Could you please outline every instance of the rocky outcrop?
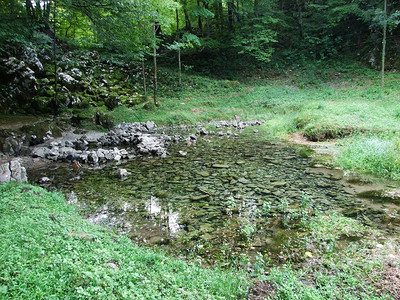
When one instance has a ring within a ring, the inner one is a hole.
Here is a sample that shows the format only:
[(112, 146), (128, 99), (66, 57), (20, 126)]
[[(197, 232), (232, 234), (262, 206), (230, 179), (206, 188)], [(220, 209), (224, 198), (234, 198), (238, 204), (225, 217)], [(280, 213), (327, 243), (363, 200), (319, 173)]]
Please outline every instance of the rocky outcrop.
[(21, 162), (17, 159), (15, 159), (10, 161), (6, 162), (0, 164), (0, 183), (6, 183), (15, 181), (20, 182), (27, 182), (27, 175), (26, 170), (21, 164)]

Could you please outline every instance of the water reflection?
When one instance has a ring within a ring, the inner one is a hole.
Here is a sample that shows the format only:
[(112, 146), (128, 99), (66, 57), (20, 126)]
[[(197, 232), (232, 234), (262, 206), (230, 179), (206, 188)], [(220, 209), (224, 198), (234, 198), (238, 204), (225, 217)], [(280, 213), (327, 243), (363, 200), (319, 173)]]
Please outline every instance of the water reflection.
[(159, 203), (159, 199), (153, 196), (152, 195), (146, 204), (146, 210), (151, 214), (155, 216), (158, 216), (161, 212), (162, 209)]
[[(123, 182), (113, 175), (120, 166), (111, 165), (100, 170), (84, 170), (79, 180), (68, 182), (68, 177), (72, 178), (74, 174), (68, 174), (68, 169), (44, 170), (39, 175), (57, 178), (52, 184), (70, 194), (69, 200), (85, 208), (85, 212), (91, 221), (98, 224), (112, 225), (121, 233), (127, 234), (133, 241), (164, 246), (184, 254), (195, 252), (195, 256), (214, 255), (218, 252), (225, 257), (234, 257), (247, 252), (271, 252), (287, 235), (281, 225), (285, 217), (283, 211), (300, 207), (302, 203), (302, 198), (305, 193), (322, 212), (340, 211), (348, 216), (366, 220), (365, 216), (375, 224), (387, 225), (381, 221), (388, 219), (392, 227), (397, 230), (400, 225), (398, 214), (398, 206), (392, 208), (389, 203), (374, 203), (370, 200), (353, 197), (354, 193), (342, 178), (341, 171), (312, 166), (311, 159), (300, 156), (295, 149), (284, 144), (250, 141), (243, 139), (213, 139), (210, 143), (199, 138), (195, 146), (188, 147), (184, 144), (175, 144), (168, 151), (172, 154), (165, 159), (157, 158), (136, 158), (122, 165), (131, 174)], [(186, 157), (180, 156), (179, 151), (187, 152)]]

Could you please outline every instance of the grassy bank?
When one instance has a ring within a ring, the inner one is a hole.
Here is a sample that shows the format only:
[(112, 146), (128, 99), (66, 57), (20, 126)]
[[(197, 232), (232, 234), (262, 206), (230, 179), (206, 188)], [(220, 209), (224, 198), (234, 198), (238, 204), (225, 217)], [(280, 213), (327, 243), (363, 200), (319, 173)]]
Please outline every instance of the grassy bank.
[(113, 234), (110, 229), (91, 224), (79, 216), (73, 206), (67, 204), (61, 194), (47, 191), (35, 186), (15, 184), (0, 185), (0, 243), (1, 247), (0, 264), (0, 299), (7, 299), (227, 299), (339, 299), (390, 299), (390, 293), (396, 297), (396, 283), (385, 276), (397, 268), (398, 251), (376, 241), (380, 234), (356, 221), (337, 214), (326, 215), (318, 213), (318, 208), (308, 202), (298, 209), (283, 207), (288, 212), (284, 223), (288, 231), (301, 227), (304, 231), (283, 241), (282, 266), (277, 266), (269, 260), (268, 256), (259, 256), (256, 261), (251, 263), (244, 258), (235, 272), (204, 268), (192, 263), (187, 263), (135, 245), (127, 238)]
[[(323, 141), (331, 139), (340, 139), (357, 135), (357, 140), (362, 139), (364, 134), (381, 141), (385, 140), (398, 145), (400, 126), (400, 90), (397, 86), (400, 79), (400, 74), (394, 73), (387, 74), (385, 87), (381, 89), (378, 71), (356, 69), (357, 72), (337, 73), (333, 72), (325, 74), (323, 80), (316, 77), (307, 78), (299, 72), (288, 76), (245, 79), (241, 82), (237, 81), (219, 80), (193, 75), (183, 77), (183, 87), (173, 89), (167, 86), (162, 87), (164, 96), (161, 100), (161, 107), (156, 109), (151, 104), (141, 105), (131, 109), (120, 107), (114, 110), (112, 114), (117, 123), (153, 120), (158, 124), (192, 124), (217, 120), (232, 120), (236, 114), (243, 120), (261, 120), (265, 122), (259, 129), (261, 138), (272, 139), (287, 139), (291, 133), (298, 132), (311, 141)], [(375, 164), (376, 156), (369, 156), (370, 151), (364, 151), (368, 157), (362, 161), (352, 159), (350, 153), (356, 151), (351, 149), (344, 152), (340, 165), (351, 169), (355, 169), (387, 177), (398, 178), (399, 157), (391, 159), (388, 169), (377, 171), (376, 167), (366, 167), (365, 162)], [(351, 148), (364, 147), (367, 143), (353, 143), (348, 139), (341, 144)], [(174, 77), (169, 73), (170, 80)]]
[(232, 273), (215, 269), (210, 270), (170, 258), (162, 254), (139, 248), (131, 243), (128, 238), (117, 236), (107, 229), (89, 223), (78, 215), (73, 207), (67, 204), (61, 194), (48, 192), (40, 188), (28, 185), (9, 184), (0, 186), (0, 243), (1, 247), (0, 262), (0, 299), (75, 299), (79, 298), (102, 299), (235, 299), (244, 295), (248, 285), (242, 272)]

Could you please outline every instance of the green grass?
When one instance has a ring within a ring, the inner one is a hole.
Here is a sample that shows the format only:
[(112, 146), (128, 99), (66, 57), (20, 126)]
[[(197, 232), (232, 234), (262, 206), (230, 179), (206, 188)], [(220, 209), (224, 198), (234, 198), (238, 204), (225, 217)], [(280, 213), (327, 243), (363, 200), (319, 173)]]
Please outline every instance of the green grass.
[[(91, 224), (78, 215), (74, 207), (67, 204), (61, 194), (47, 191), (35, 186), (13, 183), (0, 186), (0, 299), (203, 299), (245, 299), (247, 291), (252, 285), (250, 276), (258, 282), (270, 282), (274, 289), (266, 291), (265, 297), (275, 295), (276, 299), (390, 299), (384, 292), (378, 292), (375, 283), (379, 281), (386, 253), (374, 253), (378, 234), (358, 221), (335, 214), (322, 214), (308, 202), (296, 210), (290, 209), (291, 218), (288, 222), (288, 231), (301, 225), (304, 231), (287, 239), (281, 253), (286, 263), (279, 267), (270, 263), (268, 257), (260, 258), (253, 264), (238, 264), (236, 271), (204, 268), (197, 264), (175, 259), (156, 251), (136, 246), (126, 237), (116, 235), (110, 229)], [(359, 238), (359, 242), (343, 243), (344, 238)], [(252, 272), (246, 273), (248, 266)]]
[(396, 180), (400, 179), (400, 137), (396, 135), (388, 135), (384, 136), (380, 135), (360, 135), (343, 141), (343, 150), (338, 154), (337, 163), (341, 166), (348, 169), (354, 169), (366, 173), (375, 174), (383, 177), (387, 177)]
[(75, 299), (79, 298), (104, 299), (236, 299), (246, 292), (247, 282), (242, 272), (232, 273), (215, 269), (209, 270), (196, 265), (173, 259), (162, 254), (137, 247), (127, 238), (113, 234), (110, 230), (89, 223), (78, 215), (73, 207), (67, 204), (61, 194), (48, 192), (38, 187), (28, 185), (9, 184), (0, 186), (0, 299)]
[[(385, 251), (376, 252), (376, 246), (380, 233), (354, 219), (345, 217), (337, 213), (324, 214), (302, 207), (297, 212), (304, 217), (301, 223), (304, 232), (295, 235), (284, 242), (283, 250), (280, 254), (287, 263), (280, 267), (272, 266), (265, 275), (260, 276), (262, 281), (270, 283), (273, 288), (274, 299), (391, 299), (388, 288), (378, 291), (379, 282), (381, 282), (386, 255)], [(295, 222), (287, 225), (289, 229), (299, 224)], [(296, 215), (296, 211), (290, 208), (289, 212), (292, 216)], [(357, 239), (357, 243), (350, 241)], [(381, 245), (382, 249), (388, 247)]]
[[(323, 80), (313, 80), (314, 84), (305, 84), (305, 79), (299, 73), (284, 77), (264, 79), (244, 79), (242, 83), (235, 81), (219, 80), (193, 75), (184, 75), (182, 87), (173, 89), (167, 86), (161, 88), (164, 98), (160, 99), (161, 108), (142, 109), (143, 105), (139, 105), (131, 109), (120, 107), (111, 112), (117, 123), (153, 120), (158, 124), (193, 124), (217, 120), (232, 120), (235, 114), (241, 116), (242, 120), (261, 120), (265, 122), (259, 129), (259, 138), (272, 139), (287, 139), (290, 133), (299, 132), (312, 141), (323, 141), (329, 139), (339, 139), (356, 134), (376, 134), (389, 133), (394, 137), (400, 130), (400, 90), (398, 86), (400, 74), (394, 73), (387, 73), (385, 88), (380, 87), (379, 72), (364, 69), (352, 70), (348, 73), (341, 73), (339, 78), (325, 74)], [(341, 164), (347, 167), (370, 172), (380, 176), (396, 177), (398, 175), (382, 172), (376, 172), (375, 168), (368, 168), (347, 164)], [(399, 164), (394, 164), (388, 170), (396, 170)]]
[[(394, 75), (387, 79), (387, 87), (383, 89), (379, 87), (377, 80), (373, 81), (367, 77), (361, 78), (354, 82), (342, 81), (335, 83), (330, 82), (314, 87), (300, 88), (288, 79), (261, 80), (230, 86), (226, 80), (218, 80), (197, 76), (188, 76), (184, 78), (188, 83), (181, 89), (176, 91), (175, 95), (170, 91), (166, 94), (171, 95), (160, 100), (161, 107), (147, 110), (140, 105), (132, 109), (121, 107), (115, 109), (112, 113), (117, 123), (124, 122), (154, 120), (159, 124), (173, 124), (196, 123), (215, 120), (228, 120), (233, 119), (234, 115), (240, 115), (244, 120), (259, 119), (266, 121), (264, 126), (268, 128), (267, 134), (281, 137), (293, 131), (299, 131), (310, 136), (329, 130), (333, 134), (341, 131), (363, 131), (374, 132), (395, 131), (400, 129), (400, 110), (398, 104), (400, 100), (400, 89), (396, 89), (393, 85), (397, 83), (400, 76)], [(197, 85), (189, 84), (198, 81)]]

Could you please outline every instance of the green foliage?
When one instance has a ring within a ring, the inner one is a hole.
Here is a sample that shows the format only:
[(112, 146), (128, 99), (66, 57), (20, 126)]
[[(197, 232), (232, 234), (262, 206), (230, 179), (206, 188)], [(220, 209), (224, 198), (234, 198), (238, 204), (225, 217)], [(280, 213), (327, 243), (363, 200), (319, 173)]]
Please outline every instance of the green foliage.
[(246, 281), (241, 273), (234, 273), (205, 269), (193, 264), (188, 264), (149, 250), (142, 249), (134, 245), (128, 238), (115, 235), (110, 230), (89, 223), (78, 215), (73, 206), (67, 204), (61, 194), (48, 192), (38, 187), (28, 185), (8, 184), (0, 186), (0, 214), (0, 238), (1, 244), (0, 267), (1, 276), (0, 287), (1, 298), (26, 299), (51, 298), (63, 299), (77, 297), (106, 299), (125, 299), (129, 298), (154, 299), (222, 299), (241, 297), (246, 291)]
[(180, 40), (180, 42), (174, 41), (174, 43), (166, 47), (169, 49), (174, 50), (176, 50), (188, 48), (192, 48), (196, 46), (200, 46), (201, 44), (200, 40), (196, 35), (189, 33), (185, 32)]
[(234, 42), (234, 46), (239, 48), (239, 54), (247, 54), (254, 57), (257, 60), (264, 63), (269, 62), (273, 51), (272, 43), (273, 44), (277, 42), (276, 36), (278, 35), (271, 28), (270, 30), (271, 24), (277, 23), (278, 19), (267, 18), (269, 19), (264, 19), (258, 20), (253, 24), (249, 24), (246, 26), (242, 26)]
[(387, 136), (377, 135), (373, 136), (369, 136), (356, 136), (342, 142), (343, 147), (342, 151), (338, 154), (337, 161), (339, 165), (349, 169), (355, 169), (367, 173), (371, 173), (380, 176), (395, 179), (400, 179), (400, 138), (395, 135)]

